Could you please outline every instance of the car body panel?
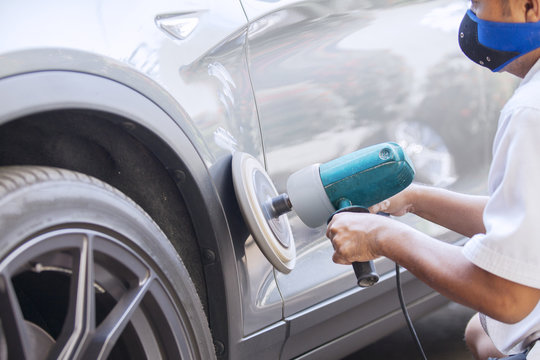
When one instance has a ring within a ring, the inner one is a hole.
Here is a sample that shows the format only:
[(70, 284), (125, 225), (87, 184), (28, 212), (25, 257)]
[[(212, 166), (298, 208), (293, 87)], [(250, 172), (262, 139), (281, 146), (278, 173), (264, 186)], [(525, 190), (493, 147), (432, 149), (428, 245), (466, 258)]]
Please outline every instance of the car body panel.
[[(0, 30), (7, 35), (0, 43), (0, 92), (5, 103), (0, 111), (0, 125), (28, 114), (63, 108), (91, 109), (121, 115), (153, 136), (142, 138), (168, 168), (175, 169), (175, 158), (182, 159), (193, 182), (186, 194), (202, 248), (217, 251), (219, 261), (205, 266), (221, 266), (208, 283), (223, 282), (214, 302), (227, 309), (227, 315), (215, 314), (221, 307), (210, 308), (210, 323), (217, 341), (227, 341), (221, 356), (233, 358), (326, 358), (332, 350), (341, 357), (402, 325), (395, 291), (393, 262), (381, 258), (375, 262), (382, 281), (370, 289), (357, 289), (352, 268), (331, 263), (332, 246), (324, 236), (324, 227), (310, 230), (292, 213), (290, 219), (297, 247), (296, 268), (288, 275), (274, 270), (255, 243), (241, 217), (232, 186), (230, 161), (233, 151), (248, 152), (264, 164), (279, 191), (284, 191), (288, 175), (312, 163), (324, 162), (379, 141), (397, 141), (407, 150), (418, 170), (417, 181), (472, 193), (483, 193), (497, 113), (516, 83), (501, 74), (493, 81), (493, 75), (471, 63), (459, 52), (456, 29), (468, 3), (462, 0), (398, 1), (393, 2), (334, 0), (255, 0), (61, 1), (26, 1), (0, 3)], [(414, 317), (422, 315), (447, 301), (404, 271), (404, 289)], [(446, 242), (462, 241), (460, 236), (410, 216), (402, 220)], [(228, 332), (228, 339), (218, 338)], [(467, 137), (476, 139), (464, 144)]]
[[(210, 301), (210, 321), (218, 322), (214, 327), (214, 334), (220, 342), (229, 336), (236, 344), (243, 336), (243, 325), (227, 318), (238, 319), (242, 317), (240, 290), (237, 277), (229, 275), (239, 272), (228, 222), (222, 211), (222, 204), (216, 186), (211, 179), (205, 164), (196, 152), (189, 139), (164, 111), (148, 98), (119, 83), (98, 76), (70, 71), (39, 71), (8, 77), (0, 80), (0, 97), (5, 101), (0, 113), (0, 124), (28, 114), (67, 108), (93, 109), (110, 112), (122, 116), (127, 120), (122, 125), (134, 136), (144, 139), (151, 136), (147, 143), (154, 153), (166, 163), (168, 167), (185, 175), (178, 179), (179, 185), (186, 190), (184, 194), (187, 203), (193, 205), (190, 209), (197, 233), (201, 239), (200, 247), (217, 252), (221, 270), (211, 264), (206, 265), (207, 272), (213, 276), (212, 297)], [(150, 135), (145, 127), (147, 119), (152, 119), (154, 133)], [(171, 149), (176, 154), (182, 154), (180, 159), (169, 156)], [(231, 299), (228, 303), (222, 302), (223, 298)]]
[[(245, 33), (246, 20), (237, 1), (179, 1), (164, 0), (150, 3), (146, 2), (132, 3), (128, 1), (74, 3), (67, 1), (56, 1), (56, 7), (36, 1), (27, 1), (23, 4), (7, 3), (0, 5), (3, 14), (8, 14), (1, 26), (3, 31), (17, 29), (17, 36), (10, 36), (0, 43), (0, 51), (6, 63), (0, 74), (5, 76), (20, 72), (61, 69), (92, 73), (113, 79), (127, 85), (138, 84), (137, 91), (148, 91), (151, 98), (159, 97), (161, 92), (169, 97), (168, 101), (182, 108), (193, 129), (193, 141), (204, 156), (208, 167), (218, 157), (230, 152), (230, 148), (224, 149), (220, 148), (213, 133), (224, 131), (240, 138), (241, 124), (233, 124), (229, 129), (224, 121), (235, 122), (234, 115), (248, 123), (257, 123), (252, 106), (228, 108), (230, 103), (250, 101), (249, 79), (243, 61), (243, 40)], [(156, 22), (156, 17), (168, 15), (192, 13), (199, 18), (199, 24), (185, 40), (174, 39), (160, 29)], [(246, 144), (254, 144), (244, 150), (257, 154), (261, 159), (260, 136), (256, 127), (256, 137)], [(32, 52), (24, 60), (5, 58), (14, 54)], [(44, 18), (48, 26), (38, 26)], [(130, 8), (130, 12), (121, 12), (122, 8)], [(243, 109), (249, 113), (234, 113)], [(230, 99), (222, 99), (225, 93)], [(147, 81), (141, 85), (141, 78)], [(151, 89), (157, 83), (159, 88)], [(204, 150), (203, 146), (213, 148)]]
[[(8, 79), (22, 74), (56, 71), (91, 74), (123, 85), (153, 101), (177, 123), (166, 124), (157, 122), (155, 117), (139, 118), (122, 108), (130, 104), (113, 102), (123, 100), (85, 80), (80, 80), (81, 94), (67, 99), (65, 92), (57, 93), (52, 89), (26, 97), (27, 102), (21, 102), (22, 96), (8, 102), (14, 108), (3, 107), (2, 118), (6, 121), (36, 112), (65, 108), (88, 108), (115, 113), (133, 119), (163, 140), (174, 149), (180, 133), (186, 136), (216, 184), (224, 178), (222, 164), (228, 161), (231, 151), (242, 150), (250, 153), (263, 162), (262, 142), (244, 54), (246, 19), (238, 1), (163, 1), (152, 2), (95, 2), (75, 3), (59, 1), (53, 6), (34, 1), (17, 4), (3, 3), (0, 7), (3, 21), (1, 27), (5, 32), (17, 29), (17, 36), (10, 37), (0, 43), (0, 78)], [(273, 269), (257, 247), (248, 242), (244, 245), (247, 235), (232, 245), (236, 252), (234, 265), (225, 272), (237, 274), (232, 280), (237, 282), (241, 279), (236, 300), (231, 299), (231, 306), (241, 305), (234, 318), (242, 317), (236, 339), (282, 320), (282, 301), (275, 285)], [(156, 22), (156, 17), (172, 14), (193, 14), (199, 17), (199, 23), (191, 35), (183, 40), (175, 39), (161, 30)], [(228, 182), (226, 188), (217, 186), (222, 200), (232, 191)], [(121, 8), (133, 8), (132, 12), (122, 17)], [(48, 24), (38, 31), (38, 24), (46, 18)], [(266, 284), (273, 292), (259, 286), (260, 282)], [(219, 208), (226, 205), (213, 204)], [(109, 98), (107, 103), (100, 98)]]
[[(274, 1), (242, 0), (248, 16), (253, 17), (249, 33), (249, 63), (262, 129), (268, 171), (279, 191), (286, 191), (286, 179), (293, 172), (309, 164), (325, 162), (366, 146), (389, 140), (398, 142), (409, 152), (417, 171), (417, 180), (439, 186), (451, 186), (458, 189), (475, 184), (473, 191), (482, 190), (490, 156), (490, 139), (495, 129), (497, 116), (498, 104), (492, 104), (491, 99), (499, 100), (498, 95), (485, 89), (482, 84), (489, 75), (462, 56), (457, 43), (457, 29), (467, 6), (466, 2), (442, 0), (388, 3), (375, 1), (360, 2), (340, 1)], [(325, 228), (309, 229), (293, 214), (290, 219), (297, 247), (297, 268), (289, 274), (278, 274), (278, 283), (285, 300), (285, 316), (289, 316), (352, 289), (356, 282), (351, 269), (331, 262), (332, 246), (324, 236)], [(461, 236), (411, 217), (405, 221), (445, 241), (457, 242)], [(462, 134), (448, 131), (449, 121), (456, 130), (476, 136), (476, 140), (464, 150)], [(376, 261), (377, 270), (383, 275), (393, 271), (393, 265), (385, 258)], [(471, 115), (472, 101), (490, 105)], [(471, 80), (449, 81), (452, 76), (466, 76)], [(472, 172), (474, 163), (482, 167)], [(434, 110), (431, 114), (423, 110), (429, 107)], [(412, 139), (409, 132), (418, 133)], [(447, 114), (436, 113), (451, 109)]]

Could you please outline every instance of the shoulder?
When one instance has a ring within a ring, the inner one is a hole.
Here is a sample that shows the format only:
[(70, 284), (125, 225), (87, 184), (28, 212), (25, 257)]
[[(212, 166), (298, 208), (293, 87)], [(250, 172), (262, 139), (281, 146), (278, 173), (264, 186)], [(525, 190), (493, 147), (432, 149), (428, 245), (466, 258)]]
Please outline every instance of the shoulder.
[(540, 69), (535, 68), (532, 73), (527, 76), (521, 83), (504, 107), (502, 111), (503, 114), (514, 112), (522, 108), (528, 108), (532, 111), (536, 110), (540, 112)]
[(516, 90), (513, 95), (504, 106), (500, 114), (498, 130), (498, 136), (513, 134), (517, 132), (527, 131), (529, 135), (534, 136), (536, 143), (540, 129), (540, 72), (538, 72), (526, 82), (521, 84)]

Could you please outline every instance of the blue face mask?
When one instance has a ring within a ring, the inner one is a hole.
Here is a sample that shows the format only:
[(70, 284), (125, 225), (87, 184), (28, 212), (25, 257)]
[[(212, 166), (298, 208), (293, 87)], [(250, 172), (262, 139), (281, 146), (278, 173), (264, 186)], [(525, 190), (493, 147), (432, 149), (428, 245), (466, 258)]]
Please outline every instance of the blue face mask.
[(459, 31), (459, 45), (466, 56), (474, 62), (486, 67), (495, 72), (499, 71), (512, 61), (521, 56), (539, 47), (540, 47), (540, 22), (534, 23), (508, 23), (488, 21), (480, 19), (470, 10), (468, 10), (461, 23)]

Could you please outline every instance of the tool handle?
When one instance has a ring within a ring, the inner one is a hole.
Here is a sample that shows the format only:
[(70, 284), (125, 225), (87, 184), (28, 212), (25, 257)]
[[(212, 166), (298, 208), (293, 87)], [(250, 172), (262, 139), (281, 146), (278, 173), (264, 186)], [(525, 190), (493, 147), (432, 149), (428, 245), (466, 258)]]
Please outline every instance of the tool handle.
[[(376, 271), (373, 261), (366, 262), (353, 262), (352, 266), (353, 266), (354, 271), (357, 278), (357, 285), (360, 287), (369, 287), (373, 285), (378, 282), (379, 276)], [(358, 206), (349, 206), (343, 207), (338, 210), (332, 214), (332, 216), (328, 219), (328, 223), (330, 222), (334, 215), (343, 212), (369, 212), (366, 208)]]
[(379, 276), (376, 271), (372, 260), (367, 262), (353, 262), (352, 266), (353, 266), (354, 271), (357, 278), (357, 285), (360, 287), (369, 287), (373, 285), (378, 282)]

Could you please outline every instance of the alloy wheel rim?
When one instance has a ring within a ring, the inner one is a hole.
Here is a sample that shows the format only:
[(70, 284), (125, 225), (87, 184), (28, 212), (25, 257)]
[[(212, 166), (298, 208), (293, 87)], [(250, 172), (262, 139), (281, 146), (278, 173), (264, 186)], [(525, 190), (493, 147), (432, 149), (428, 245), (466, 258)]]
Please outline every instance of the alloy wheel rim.
[[(0, 316), (2, 320), (3, 338), (10, 358), (27, 359), (38, 353), (41, 358), (48, 354), (48, 358), (106, 358), (113, 354), (115, 358), (139, 359), (144, 358), (195, 358), (195, 336), (189, 331), (189, 318), (164, 284), (164, 276), (152, 259), (146, 259), (138, 253), (119, 236), (92, 229), (77, 227), (50, 230), (25, 242), (9, 253), (0, 263)], [(40, 292), (36, 287), (51, 290)], [(48, 336), (52, 341), (44, 341)]]

